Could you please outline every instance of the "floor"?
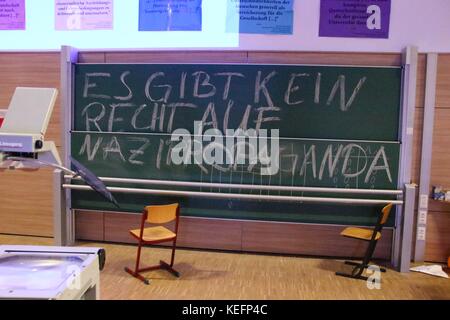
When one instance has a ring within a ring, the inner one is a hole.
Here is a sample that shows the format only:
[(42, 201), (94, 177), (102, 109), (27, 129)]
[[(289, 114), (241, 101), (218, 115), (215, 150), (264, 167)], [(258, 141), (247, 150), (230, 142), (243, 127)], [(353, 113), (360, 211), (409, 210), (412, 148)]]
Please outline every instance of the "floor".
[[(175, 268), (182, 274), (179, 279), (164, 271), (153, 271), (147, 274), (151, 281), (150, 285), (146, 285), (125, 273), (124, 266), (133, 266), (136, 250), (135, 246), (106, 243), (78, 242), (79, 246), (103, 247), (106, 251), (106, 265), (101, 274), (101, 299), (186, 299), (199, 300), (216, 299), (220, 300), (259, 299), (291, 300), (312, 299), (450, 299), (450, 279), (441, 278), (415, 272), (401, 273), (391, 270), (381, 274), (380, 288), (369, 289), (365, 281), (337, 277), (334, 271), (347, 271), (349, 267), (334, 259), (316, 259), (291, 256), (265, 255), (179, 249), (176, 255)], [(46, 238), (0, 235), (0, 244), (52, 245), (53, 238)], [(165, 248), (144, 248), (142, 261), (153, 264), (162, 259), (170, 259), (170, 250)]]

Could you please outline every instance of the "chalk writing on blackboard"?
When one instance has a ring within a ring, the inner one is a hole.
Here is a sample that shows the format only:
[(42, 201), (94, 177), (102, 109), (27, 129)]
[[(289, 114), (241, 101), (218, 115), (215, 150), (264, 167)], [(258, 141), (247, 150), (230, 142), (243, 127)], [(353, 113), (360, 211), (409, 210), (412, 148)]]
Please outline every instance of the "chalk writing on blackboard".
[(206, 159), (206, 154), (212, 149), (222, 151), (223, 164), (201, 161), (184, 162), (185, 158), (173, 158), (173, 154), (179, 152), (179, 140), (171, 141), (171, 137), (166, 135), (158, 139), (153, 136), (106, 135), (93, 134), (86, 134), (78, 150), (78, 155), (85, 157), (88, 162), (99, 160), (110, 162), (126, 163), (152, 170), (159, 170), (188, 164), (197, 168), (207, 175), (215, 170), (231, 174), (240, 172), (244, 169), (248, 174), (257, 175), (266, 175), (261, 169), (279, 163), (279, 169), (274, 174), (295, 177), (309, 177), (308, 180), (322, 181), (336, 178), (345, 182), (353, 181), (373, 185), (377, 175), (386, 182), (393, 183), (391, 164), (394, 159), (390, 159), (383, 144), (370, 149), (362, 143), (348, 143), (303, 141), (300, 139), (294, 142), (280, 140), (279, 157), (271, 163), (268, 159), (259, 162), (251, 161), (251, 145), (243, 139), (243, 144), (233, 144), (233, 159), (224, 160), (230, 155), (224, 150), (229, 150), (230, 146), (206, 139), (199, 139), (200, 147), (195, 147), (195, 143), (188, 145), (190, 154), (196, 159), (197, 154)]
[[(345, 75), (339, 75), (331, 88), (322, 88), (323, 75), (319, 72), (314, 74), (306, 73), (292, 73), (284, 84), (280, 79), (276, 71), (269, 72), (257, 71), (253, 79), (249, 79), (243, 73), (235, 72), (220, 72), (211, 74), (203, 70), (199, 70), (191, 73), (181, 72), (175, 82), (170, 82), (164, 72), (160, 71), (151, 73), (139, 87), (132, 87), (128, 81), (133, 75), (130, 70), (125, 70), (120, 75), (119, 79), (114, 79), (112, 73), (106, 72), (85, 73), (82, 92), (82, 98), (97, 100), (84, 106), (82, 112), (86, 130), (105, 131), (116, 131), (120, 123), (127, 122), (136, 130), (147, 130), (171, 133), (174, 129), (174, 122), (177, 117), (183, 117), (183, 110), (192, 109), (204, 109), (201, 121), (213, 128), (227, 130), (231, 111), (235, 105), (233, 98), (233, 90), (250, 81), (253, 91), (242, 115), (240, 126), (243, 130), (252, 127), (258, 130), (267, 122), (280, 122), (280, 117), (276, 115), (280, 110), (280, 106), (275, 104), (274, 97), (282, 87), (284, 105), (290, 107), (298, 107), (305, 103), (305, 96), (311, 95), (314, 104), (319, 106), (328, 107), (337, 102), (341, 112), (349, 111), (363, 88), (368, 77), (363, 76), (349, 88), (348, 82)], [(105, 82), (119, 83), (124, 95), (111, 95), (102, 88)], [(304, 81), (314, 81), (314, 92), (307, 92), (302, 89)], [(133, 111), (125, 113), (128, 118), (116, 116), (117, 111), (123, 108)], [(135, 96), (144, 97), (146, 103), (136, 104), (132, 102)], [(224, 117), (220, 122), (215, 109), (225, 109)], [(143, 126), (141, 118), (147, 118), (150, 112), (150, 120)], [(274, 82), (277, 86), (277, 93), (272, 90)], [(107, 126), (102, 128), (101, 123), (106, 120)], [(255, 118), (250, 119), (251, 113)], [(325, 94), (325, 99), (320, 99)], [(195, 102), (185, 102), (190, 100)], [(220, 105), (216, 104), (222, 101)]]

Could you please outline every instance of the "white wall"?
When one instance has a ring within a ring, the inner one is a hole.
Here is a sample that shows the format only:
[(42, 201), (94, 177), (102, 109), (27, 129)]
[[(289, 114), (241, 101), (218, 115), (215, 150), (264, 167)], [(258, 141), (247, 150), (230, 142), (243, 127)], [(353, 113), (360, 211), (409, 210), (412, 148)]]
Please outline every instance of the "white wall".
[(320, 0), (295, 0), (295, 11), (294, 36), (286, 36), (240, 35), (240, 48), (245, 49), (278, 50), (321, 51), (350, 51), (373, 52), (399, 52), (408, 45), (418, 46), (420, 52), (450, 52), (450, 0), (392, 0), (389, 39), (340, 38), (318, 37), (320, 4)]
[(55, 31), (54, 6), (54, 0), (26, 0), (26, 31), (0, 31), (0, 50), (59, 50), (62, 45), (68, 45), (83, 49), (133, 49), (190, 48), (215, 48), (219, 47), (234, 48), (238, 47), (239, 35), (225, 32), (226, 0), (203, 0), (203, 13), (202, 17), (203, 31), (199, 32), (189, 31), (178, 31), (138, 32), (139, 0), (114, 0), (114, 30), (89, 30)]
[(295, 0), (294, 35), (256, 35), (244, 34), (240, 35), (225, 33), (225, 0), (203, 0), (203, 32), (137, 32), (138, 0), (115, 0), (114, 12), (115, 18), (114, 31), (54, 31), (54, 0), (27, 0), (27, 31), (0, 31), (0, 50), (58, 50), (61, 45), (70, 45), (81, 49), (159, 49), (163, 48), (184, 49), (270, 50), (291, 51), (349, 51), (372, 52), (399, 52), (408, 45), (417, 45), (420, 52), (450, 52), (450, 0), (392, 0), (390, 31), (389, 39), (334, 38), (318, 37), (320, 0)]

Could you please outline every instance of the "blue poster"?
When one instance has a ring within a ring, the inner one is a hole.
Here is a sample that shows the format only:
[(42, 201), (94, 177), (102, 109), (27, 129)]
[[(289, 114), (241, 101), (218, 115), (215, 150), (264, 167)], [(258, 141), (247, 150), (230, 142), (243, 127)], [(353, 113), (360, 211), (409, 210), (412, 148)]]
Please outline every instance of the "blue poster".
[(139, 0), (139, 31), (202, 31), (202, 0)]
[(227, 0), (227, 32), (233, 32), (259, 34), (293, 34), (293, 6), (294, 0)]

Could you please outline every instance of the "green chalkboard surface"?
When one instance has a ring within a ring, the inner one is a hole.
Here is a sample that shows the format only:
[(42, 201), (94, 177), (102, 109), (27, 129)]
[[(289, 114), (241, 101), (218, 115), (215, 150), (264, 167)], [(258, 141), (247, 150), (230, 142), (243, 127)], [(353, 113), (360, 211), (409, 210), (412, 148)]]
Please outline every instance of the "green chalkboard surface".
[(89, 64), (76, 66), (75, 85), (75, 130), (82, 131), (169, 133), (178, 128), (184, 128), (193, 133), (194, 121), (204, 120), (205, 124), (211, 123), (221, 130), (238, 127), (280, 129), (280, 137), (396, 141), (398, 136), (401, 77), (401, 68), (344, 67), (277, 65), (163, 65), (141, 64), (137, 65), (117, 64)]
[[(75, 69), (74, 123), (71, 135), (71, 154), (98, 175), (125, 178), (294, 186), (396, 189), (399, 166), (399, 151), (398, 134), (400, 106), (401, 68), (276, 65), (103, 64), (78, 64)], [(192, 197), (175, 198), (124, 194), (114, 194), (124, 211), (140, 211), (147, 203), (181, 202), (183, 215), (229, 218), (347, 224), (368, 224), (373, 222), (379, 206), (352, 206), (237, 200), (221, 200)], [(106, 210), (113, 209), (93, 192), (72, 191), (72, 204), (73, 208)], [(245, 193), (279, 195), (314, 195), (302, 192), (254, 191), (197, 187), (199, 188), (176, 188), (180, 190)], [(144, 187), (128, 184), (108, 184), (127, 187)], [(242, 139), (243, 149), (239, 149), (238, 137)], [(210, 163), (205, 155), (209, 155), (216, 162)], [(159, 189), (173, 189), (163, 185)]]

